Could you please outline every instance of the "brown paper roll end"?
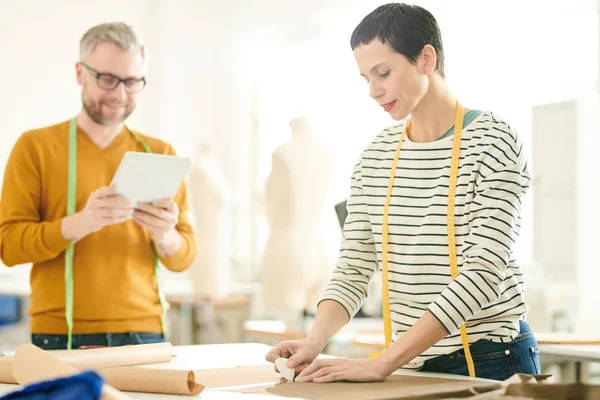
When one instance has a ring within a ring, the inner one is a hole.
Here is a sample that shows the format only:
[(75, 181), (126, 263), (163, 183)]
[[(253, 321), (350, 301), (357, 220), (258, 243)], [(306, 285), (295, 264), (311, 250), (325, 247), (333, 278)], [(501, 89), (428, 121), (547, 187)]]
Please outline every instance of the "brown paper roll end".
[(68, 376), (78, 372), (77, 369), (56, 359), (53, 355), (32, 344), (25, 344), (17, 348), (14, 357), (12, 369), (13, 376), (19, 384), (24, 385), (36, 382)]
[(13, 378), (12, 368), (14, 357), (12, 356), (0, 356), (0, 383), (11, 384), (16, 384), (18, 383), (14, 377)]
[(189, 371), (188, 376), (188, 387), (191, 395), (197, 395), (203, 391), (205, 387), (205, 386), (195, 381), (195, 375), (193, 371)]

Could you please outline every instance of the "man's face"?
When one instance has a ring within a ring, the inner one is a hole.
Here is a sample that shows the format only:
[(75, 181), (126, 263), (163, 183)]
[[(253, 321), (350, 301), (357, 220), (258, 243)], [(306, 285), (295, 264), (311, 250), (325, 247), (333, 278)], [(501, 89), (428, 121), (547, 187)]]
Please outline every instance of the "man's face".
[[(93, 121), (107, 127), (120, 125), (135, 109), (137, 94), (143, 85), (144, 60), (141, 50), (129, 51), (121, 49), (111, 42), (104, 42), (97, 45), (91, 54), (76, 66), (78, 83), (82, 85), (82, 100), (84, 108)], [(118, 82), (117, 78), (129, 80), (126, 82)], [(102, 74), (98, 79), (95, 75), (99, 73)]]
[(360, 73), (369, 84), (369, 95), (380, 104), (385, 112), (389, 113), (394, 120), (401, 120), (407, 117), (419, 103), (427, 91), (428, 85), (427, 75), (423, 72), (422, 61), (418, 60), (416, 64), (411, 63), (404, 55), (397, 53), (394, 49), (378, 40), (373, 40), (368, 44), (359, 46), (353, 51)]

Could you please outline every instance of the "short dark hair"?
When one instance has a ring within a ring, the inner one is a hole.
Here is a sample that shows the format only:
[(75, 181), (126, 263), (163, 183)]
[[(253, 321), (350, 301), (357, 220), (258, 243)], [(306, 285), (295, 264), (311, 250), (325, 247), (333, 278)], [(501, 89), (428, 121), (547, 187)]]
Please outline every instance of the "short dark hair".
[(351, 38), (351, 46), (352, 50), (361, 45), (366, 45), (376, 39), (390, 46), (397, 52), (405, 56), (410, 62), (415, 63), (418, 56), (426, 44), (430, 44), (435, 50), (437, 56), (436, 69), (444, 78), (444, 53), (440, 29), (434, 16), (427, 10), (419, 6), (400, 3), (390, 3), (378, 7), (364, 18), (353, 31)]

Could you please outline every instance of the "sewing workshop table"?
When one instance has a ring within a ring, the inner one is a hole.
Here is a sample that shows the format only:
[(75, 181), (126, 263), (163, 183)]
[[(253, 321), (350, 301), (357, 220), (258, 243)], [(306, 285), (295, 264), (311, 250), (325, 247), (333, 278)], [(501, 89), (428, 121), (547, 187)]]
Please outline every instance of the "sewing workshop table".
[(561, 365), (562, 372), (564, 381), (589, 382), (589, 375), (588, 370), (590, 362), (600, 363), (600, 345), (553, 344), (540, 344), (539, 349), (540, 361), (542, 365), (551, 364), (556, 364)]
[[(263, 358), (271, 347), (263, 344), (247, 343), (240, 343), (236, 344), (199, 345), (191, 346), (173, 346), (173, 353), (174, 357), (171, 365), (173, 369), (188, 369), (192, 370), (224, 368), (230, 367), (268, 364)], [(257, 399), (273, 399), (282, 397), (262, 395), (254, 395), (220, 391), (213, 389), (205, 389), (197, 398), (211, 400), (234, 399), (250, 400)], [(398, 371), (396, 374), (449, 379), (471, 380), (477, 382), (490, 382), (489, 380), (444, 374), (434, 373), (425, 373), (409, 371)], [(193, 396), (185, 396), (139, 393), (126, 392), (132, 399), (147, 400), (160, 400), (194, 398)], [(17, 385), (0, 384), (0, 396), (20, 388)]]

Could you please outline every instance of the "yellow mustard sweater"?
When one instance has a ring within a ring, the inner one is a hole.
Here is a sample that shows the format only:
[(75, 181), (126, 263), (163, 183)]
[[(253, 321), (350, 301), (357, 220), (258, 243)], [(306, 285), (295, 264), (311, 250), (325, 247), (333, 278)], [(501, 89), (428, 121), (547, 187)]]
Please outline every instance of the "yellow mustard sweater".
[[(31, 289), (31, 333), (52, 334), (66, 334), (65, 308), (64, 255), (69, 243), (61, 234), (61, 220), (66, 214), (68, 166), (68, 138), (69, 120), (56, 125), (26, 132), (16, 142), (6, 166), (0, 206), (0, 257), (6, 266), (33, 263), (30, 279)], [(123, 223), (107, 227), (82, 239), (75, 244), (73, 273), (74, 277), (74, 334), (99, 333), (118, 333), (131, 331), (161, 333), (161, 310), (153, 264), (153, 255), (149, 233), (133, 221), (129, 220)], [(77, 212), (83, 209), (90, 194), (100, 187), (109, 185), (125, 151), (144, 151), (142, 146), (125, 128), (105, 150), (100, 148), (78, 127), (77, 168)], [(188, 219), (189, 206), (184, 183), (175, 197), (181, 212), (177, 228), (183, 237), (180, 252), (160, 261), (171, 271), (183, 271), (191, 265), (196, 254), (196, 246), (193, 231)], [(139, 135), (149, 146), (154, 154), (176, 154), (170, 145), (155, 138)]]

